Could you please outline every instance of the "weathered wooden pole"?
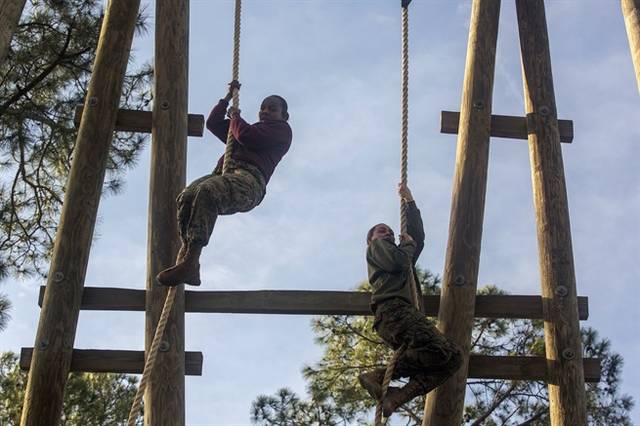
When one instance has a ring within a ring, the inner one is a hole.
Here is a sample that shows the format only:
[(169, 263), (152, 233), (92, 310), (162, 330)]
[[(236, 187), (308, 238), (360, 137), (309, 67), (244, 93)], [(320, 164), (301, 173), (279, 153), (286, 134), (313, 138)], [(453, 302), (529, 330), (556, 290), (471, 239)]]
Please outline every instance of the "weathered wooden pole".
[(640, 0), (621, 0), (621, 4), (630, 46), (631, 54), (635, 70), (639, 92), (640, 90)]
[(543, 0), (516, 0), (516, 5), (520, 37), (526, 111), (528, 120), (529, 136), (528, 140), (536, 217), (545, 332), (545, 346), (548, 365), (550, 410), (552, 425), (575, 426), (586, 425), (586, 402), (575, 274), (574, 270), (568, 205), (553, 83), (547, 27)]
[(3, 64), (9, 49), (11, 40), (19, 22), (26, 0), (0, 0), (0, 65)]
[[(166, 289), (157, 285), (155, 277), (160, 271), (174, 264), (180, 244), (176, 214), (176, 198), (185, 185), (186, 175), (188, 76), (188, 42), (189, 0), (157, 0), (156, 5), (155, 63), (155, 83), (153, 111), (148, 239), (146, 317), (146, 350), (149, 350), (166, 296)], [(184, 352), (184, 287), (179, 286), (155, 366), (146, 389), (144, 401), (145, 425), (185, 425)]]
[(59, 423), (66, 380), (69, 371), (86, 271), (96, 217), (102, 189), (106, 165), (117, 114), (123, 81), (127, 66), (140, 0), (110, 0), (102, 26), (96, 57), (85, 103), (85, 111), (79, 130), (52, 259), (30, 368), (21, 421), (21, 425), (54, 425)]
[(451, 379), (428, 395), (424, 412), (423, 425), (440, 426), (460, 425), (463, 412), (471, 336), (474, 318), (474, 311), (481, 244), (488, 166), (493, 82), (500, 7), (500, 0), (473, 0), (461, 108), (449, 232), (449, 236), (438, 320), (439, 329), (462, 348), (464, 356), (463, 365)]

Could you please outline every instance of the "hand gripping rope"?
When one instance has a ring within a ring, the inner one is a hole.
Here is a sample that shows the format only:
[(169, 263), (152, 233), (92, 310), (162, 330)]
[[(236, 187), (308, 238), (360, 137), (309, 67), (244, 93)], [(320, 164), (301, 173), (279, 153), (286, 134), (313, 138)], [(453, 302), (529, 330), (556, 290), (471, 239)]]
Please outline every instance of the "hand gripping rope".
[[(128, 422), (128, 426), (135, 426), (138, 415), (141, 410), (142, 399), (149, 377), (154, 367), (159, 347), (176, 295), (176, 286), (171, 286), (168, 290), (164, 306), (158, 322), (156, 330), (145, 364), (142, 377), (129, 414)], [(232, 80), (239, 80), (240, 35), (241, 29), (241, 0), (235, 0), (234, 38), (233, 51)], [(233, 148), (233, 137), (230, 129), (229, 131), (225, 151), (224, 158), (223, 175), (227, 172)], [(239, 96), (238, 91), (236, 88), (233, 93), (232, 106), (237, 109), (239, 106)]]
[[(408, 94), (409, 72), (409, 49), (408, 51), (409, 37), (408, 6), (411, 0), (401, 0), (402, 12), (402, 98), (401, 102), (402, 108), (401, 135), (401, 184), (407, 184), (408, 144)], [(393, 355), (388, 364), (383, 381), (382, 388), (382, 395), (376, 407), (375, 418), (375, 426), (382, 426), (387, 420), (383, 421), (382, 402), (386, 396), (395, 368), (397, 361), (406, 349), (406, 345), (402, 345)], [(413, 272), (413, 268), (410, 268), (410, 272), (408, 278), (412, 293), (414, 306), (419, 310), (421, 309), (421, 303), (417, 289), (416, 279)], [(406, 232), (406, 203), (401, 202), (401, 232)]]

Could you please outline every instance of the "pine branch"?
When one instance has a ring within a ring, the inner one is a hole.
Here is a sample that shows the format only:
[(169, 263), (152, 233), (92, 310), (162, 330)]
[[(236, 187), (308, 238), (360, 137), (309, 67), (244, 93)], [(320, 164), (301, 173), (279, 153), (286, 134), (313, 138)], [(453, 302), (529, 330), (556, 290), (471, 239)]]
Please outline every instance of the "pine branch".
[(2, 105), (0, 105), (0, 118), (10, 106), (28, 93), (53, 72), (53, 70), (66, 60), (70, 58), (64, 55), (69, 47), (72, 37), (74, 26), (72, 22), (69, 26), (63, 46), (56, 59), (28, 84), (25, 87), (21, 88)]
[(545, 409), (538, 411), (534, 416), (523, 422), (518, 425), (519, 426), (526, 426), (530, 425), (537, 420), (543, 416), (547, 411), (546, 407)]
[(518, 386), (519, 382), (515, 381), (512, 381), (508, 389), (500, 396), (496, 399), (494, 395), (494, 400), (492, 404), (486, 412), (481, 416), (474, 421), (470, 426), (481, 426), (486, 419), (490, 417), (493, 412), (509, 397), (513, 391)]

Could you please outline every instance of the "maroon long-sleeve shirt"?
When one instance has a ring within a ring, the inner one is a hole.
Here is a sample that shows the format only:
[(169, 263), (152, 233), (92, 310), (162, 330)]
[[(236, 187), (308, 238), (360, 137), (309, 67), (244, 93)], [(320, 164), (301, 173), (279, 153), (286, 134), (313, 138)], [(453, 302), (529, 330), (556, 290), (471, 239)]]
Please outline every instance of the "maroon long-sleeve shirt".
[[(226, 144), (229, 127), (237, 143), (232, 154), (232, 159), (246, 162), (257, 166), (264, 175), (267, 183), (274, 172), (276, 166), (289, 149), (292, 141), (292, 131), (287, 121), (273, 120), (267, 120), (249, 124), (237, 114), (230, 120), (225, 118), (228, 102), (222, 98), (211, 112), (206, 123), (208, 129), (224, 143)], [(218, 167), (222, 167), (224, 160), (224, 155), (218, 160)]]

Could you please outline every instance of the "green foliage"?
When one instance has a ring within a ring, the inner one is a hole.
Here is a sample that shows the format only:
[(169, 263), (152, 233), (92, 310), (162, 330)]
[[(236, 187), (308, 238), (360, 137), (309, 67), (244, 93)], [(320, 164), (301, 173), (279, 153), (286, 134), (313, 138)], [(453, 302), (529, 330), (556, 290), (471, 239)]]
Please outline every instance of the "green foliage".
[[(67, 383), (60, 424), (64, 426), (93, 426), (126, 424), (129, 412), (136, 390), (136, 378), (120, 374), (71, 373)], [(27, 378), (27, 374), (19, 369), (16, 355), (10, 352), (0, 353), (0, 424), (9, 426), (20, 424), (20, 418)]]
[(10, 318), (9, 311), (11, 307), (11, 304), (6, 295), (0, 293), (0, 331), (3, 331), (6, 327)]
[(320, 402), (314, 402), (301, 401), (293, 392), (286, 388), (282, 388), (273, 396), (259, 396), (252, 406), (252, 418), (255, 422), (259, 419), (270, 425), (279, 426), (297, 426), (301, 425), (316, 426), (337, 426), (342, 424), (346, 424), (341, 410), (337, 409), (333, 405)]
[[(287, 400), (280, 400), (278, 404), (269, 404), (272, 397), (260, 396), (253, 403), (252, 420), (258, 425), (280, 425), (275, 420), (293, 406), (286, 401), (295, 401), (295, 407), (320, 406), (328, 412), (333, 412), (332, 424), (369, 424), (375, 403), (358, 383), (357, 375), (376, 367), (384, 366), (392, 354), (372, 329), (372, 317), (323, 316), (312, 320), (317, 343), (324, 348), (324, 356), (316, 364), (302, 368), (307, 384), (309, 400), (303, 401), (290, 391), (286, 391)], [(465, 424), (470, 426), (515, 425), (523, 424), (539, 426), (550, 424), (547, 387), (544, 382), (496, 380), (471, 380), (467, 382), (468, 390), (464, 418)], [(596, 330), (588, 328), (581, 331), (585, 357), (596, 357), (602, 359), (603, 379), (599, 384), (589, 384), (587, 393), (589, 425), (631, 425), (629, 414), (634, 402), (629, 396), (619, 394), (618, 388), (623, 358), (611, 352), (609, 342), (598, 338)], [(472, 352), (487, 355), (515, 355), (544, 356), (544, 337), (542, 320), (475, 319), (472, 337)], [(408, 425), (421, 425), (425, 398), (417, 398), (398, 410), (395, 415)], [(439, 294), (439, 278), (426, 271), (417, 271), (424, 294)], [(496, 287), (490, 286), (478, 290), (480, 294), (506, 294)], [(357, 288), (362, 291), (369, 291), (368, 283), (363, 283)], [(299, 421), (296, 425), (314, 425), (319, 423)], [(268, 415), (263, 415), (263, 407), (269, 408)]]
[[(102, 21), (102, 0), (31, 0), (27, 5), (21, 21), (13, 38), (7, 59), (0, 67), (0, 220), (0, 278), (10, 275), (44, 274), (44, 267), (51, 250), (71, 162), (76, 134), (73, 121), (75, 107), (84, 102)], [(146, 141), (146, 136), (131, 134), (116, 134), (112, 143), (105, 185), (107, 192), (115, 193), (122, 187), (122, 173), (136, 163), (137, 156)], [(124, 85), (121, 103), (123, 108), (141, 109), (149, 104), (151, 97), (150, 82), (152, 74), (150, 66), (144, 66), (128, 74)], [(138, 30), (145, 30), (145, 18), (141, 15), (138, 22)]]

